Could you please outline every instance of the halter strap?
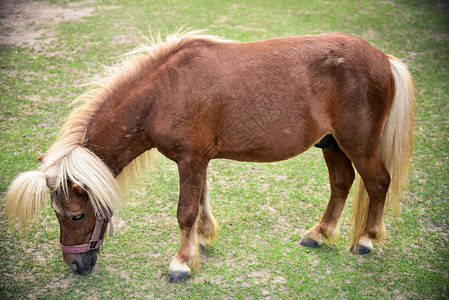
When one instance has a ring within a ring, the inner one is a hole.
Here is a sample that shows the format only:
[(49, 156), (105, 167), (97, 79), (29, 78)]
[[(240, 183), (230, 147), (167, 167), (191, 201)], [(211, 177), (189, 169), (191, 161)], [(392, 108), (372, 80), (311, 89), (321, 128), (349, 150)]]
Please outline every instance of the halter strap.
[(61, 249), (63, 253), (68, 254), (75, 254), (89, 252), (87, 251), (98, 249), (103, 245), (105, 239), (100, 239), (100, 236), (104, 220), (107, 219), (110, 225), (109, 231), (108, 235), (112, 237), (113, 233), (112, 214), (106, 210), (105, 217), (97, 217), (94, 229), (89, 243), (85, 244), (69, 246), (66, 246), (61, 243), (60, 244)]

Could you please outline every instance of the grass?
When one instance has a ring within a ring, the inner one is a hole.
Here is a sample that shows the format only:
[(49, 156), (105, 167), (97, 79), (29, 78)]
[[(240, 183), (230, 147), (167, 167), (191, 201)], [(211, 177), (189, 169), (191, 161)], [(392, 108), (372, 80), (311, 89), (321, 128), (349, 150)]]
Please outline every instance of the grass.
[[(45, 46), (39, 49), (28, 46), (0, 46), (0, 130), (1, 134), (0, 159), (0, 298), (212, 298), (426, 298), (443, 299), (448, 297), (449, 255), (448, 221), (449, 167), (449, 106), (445, 96), (449, 94), (449, 52), (448, 7), (442, 1), (289, 1), (213, 2), (170, 0), (145, 3), (138, 1), (50, 1), (52, 5), (70, 9), (76, 7), (95, 7), (94, 13), (79, 20), (39, 26), (49, 31), (41, 38)], [(3, 218), (4, 196), (11, 180), (21, 172), (37, 168), (36, 157), (44, 153), (53, 142), (65, 116), (71, 111), (68, 104), (84, 91), (79, 85), (89, 80), (114, 58), (138, 45), (140, 33), (145, 34), (149, 29), (171, 33), (182, 26), (208, 29), (208, 33), (242, 41), (293, 35), (340, 31), (359, 35), (386, 52), (408, 60), (417, 87), (416, 108), (416, 145), (410, 173), (410, 183), (404, 194), (399, 224), (391, 217), (387, 224), (392, 238), (368, 256), (356, 257), (348, 253), (349, 233), (348, 215), (350, 200), (344, 212), (341, 241), (315, 249), (302, 248), (299, 243), (302, 234), (319, 220), (327, 202), (329, 191), (326, 166), (319, 150), (313, 149), (296, 158), (272, 164), (241, 163), (223, 160), (212, 161), (208, 172), (212, 211), (220, 224), (220, 234), (215, 244), (203, 250), (201, 268), (184, 284), (169, 284), (165, 278), (169, 262), (177, 250), (179, 241), (176, 214), (178, 179), (175, 164), (161, 156), (156, 159), (156, 168), (148, 171), (148, 176), (130, 192), (128, 203), (114, 218), (116, 228), (114, 237), (108, 239), (94, 271), (87, 276), (76, 276), (64, 265), (58, 245), (59, 235), (58, 223), (49, 205), (45, 205), (40, 219), (26, 234), (18, 235)], [(57, 39), (45, 43), (49, 36)]]

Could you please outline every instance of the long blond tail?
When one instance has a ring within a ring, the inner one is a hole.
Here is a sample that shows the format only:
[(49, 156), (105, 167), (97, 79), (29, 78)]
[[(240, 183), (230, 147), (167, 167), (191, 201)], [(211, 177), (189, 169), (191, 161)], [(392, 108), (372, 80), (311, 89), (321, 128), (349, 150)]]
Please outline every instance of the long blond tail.
[[(390, 188), (387, 197), (387, 203), (385, 209), (392, 202), (397, 218), (399, 214), (400, 200), (404, 183), (407, 177), (410, 158), (413, 152), (414, 136), (414, 115), (413, 111), (414, 93), (414, 86), (411, 75), (405, 64), (395, 57), (388, 56), (395, 83), (395, 92), (393, 102), (382, 134), (381, 143), (381, 158), (391, 177)], [(365, 227), (369, 206), (369, 197), (361, 178), (357, 173), (355, 194), (351, 214), (351, 219), (354, 233), (353, 244), (357, 246), (359, 238)], [(381, 232), (378, 237), (379, 240), (386, 238), (386, 230), (382, 220)]]

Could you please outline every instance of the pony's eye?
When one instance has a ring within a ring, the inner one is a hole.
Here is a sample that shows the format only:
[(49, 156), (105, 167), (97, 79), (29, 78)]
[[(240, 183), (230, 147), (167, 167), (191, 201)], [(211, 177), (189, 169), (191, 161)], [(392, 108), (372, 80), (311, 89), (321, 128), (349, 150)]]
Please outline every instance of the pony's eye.
[(76, 216), (72, 217), (72, 220), (75, 221), (79, 221), (83, 219), (85, 215), (84, 216), (84, 212), (83, 214)]

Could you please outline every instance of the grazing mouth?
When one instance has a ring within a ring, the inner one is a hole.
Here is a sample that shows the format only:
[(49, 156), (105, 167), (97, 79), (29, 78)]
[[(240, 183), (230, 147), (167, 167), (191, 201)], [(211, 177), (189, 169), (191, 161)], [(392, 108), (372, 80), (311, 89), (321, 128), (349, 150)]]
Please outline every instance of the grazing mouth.
[(91, 272), (95, 265), (97, 261), (97, 252), (93, 250), (90, 251), (82, 254), (80, 254), (68, 255), (65, 259), (69, 267), (76, 273), (81, 275), (85, 275)]

